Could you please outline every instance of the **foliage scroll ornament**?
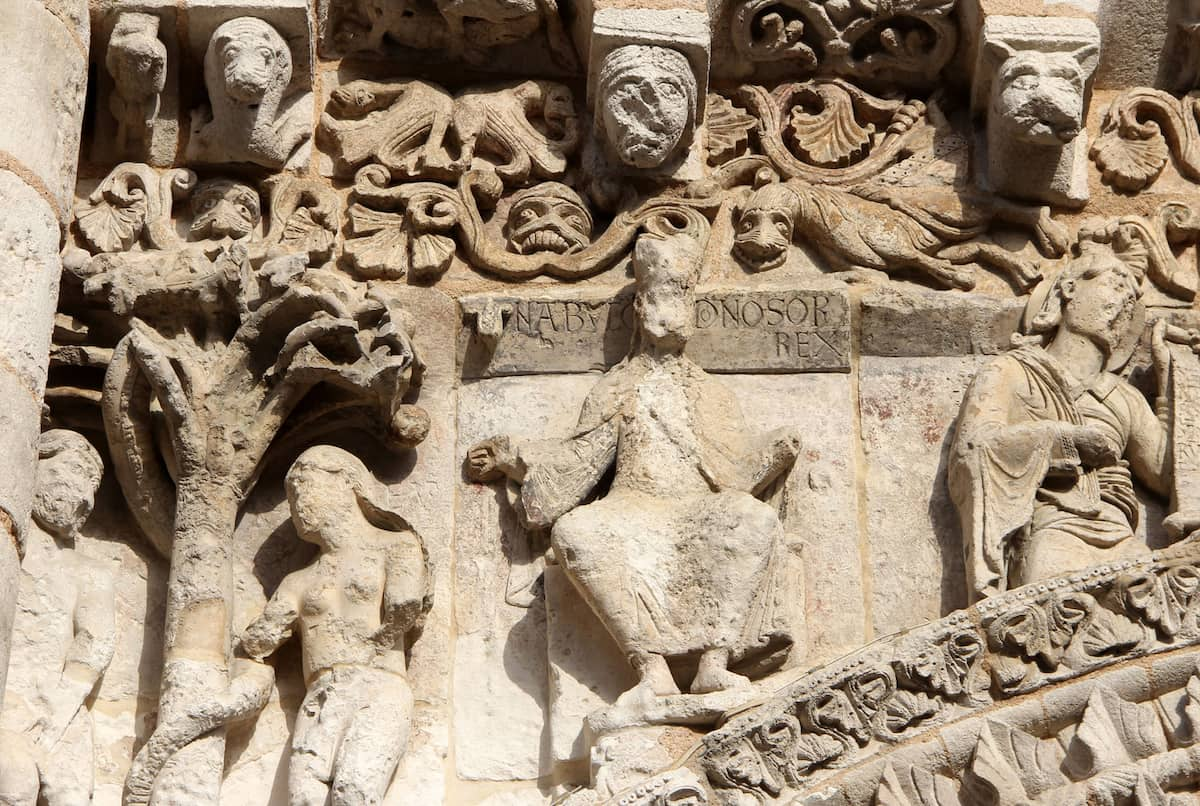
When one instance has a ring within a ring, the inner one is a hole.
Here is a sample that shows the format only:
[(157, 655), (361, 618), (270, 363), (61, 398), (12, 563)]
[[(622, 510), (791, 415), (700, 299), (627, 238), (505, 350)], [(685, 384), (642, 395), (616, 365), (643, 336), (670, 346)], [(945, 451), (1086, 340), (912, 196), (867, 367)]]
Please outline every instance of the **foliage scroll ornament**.
[(954, 0), (901, 0), (897, 2), (876, 2), (869, 0), (835, 4), (813, 0), (745, 0), (735, 7), (731, 27), (734, 47), (741, 56), (755, 62), (785, 60), (806, 73), (820, 72), (848, 78), (874, 79), (929, 84), (953, 55), (957, 41), (957, 26), (951, 15), (955, 5)]
[(618, 213), (600, 237), (568, 252), (548, 247), (523, 253), (491, 235), (481, 207), (495, 207), (505, 188), (496, 173), (473, 170), (462, 177), (454, 189), (431, 181), (390, 186), (388, 172), (380, 165), (368, 165), (358, 172), (355, 184), (355, 202), (349, 209), (351, 238), (347, 239), (345, 250), (348, 263), (358, 276), (366, 278), (397, 278), (410, 271), (422, 278), (436, 277), (446, 270), (457, 245), (474, 270), (509, 280), (523, 280), (544, 275), (562, 279), (577, 279), (592, 276), (613, 266), (624, 255), (640, 230), (683, 227), (694, 214), (713, 215), (721, 202), (716, 195), (654, 197)]
[(1124, 93), (1115, 99), (1105, 115), (1100, 135), (1092, 146), (1091, 154), (1103, 176), (1104, 181), (1123, 191), (1136, 192), (1148, 187), (1159, 177), (1169, 158), (1173, 157), (1180, 172), (1192, 181), (1200, 181), (1200, 94), (1192, 93), (1178, 99), (1164, 91), (1146, 88), (1135, 88)]
[(846, 185), (871, 178), (931, 138), (934, 126), (928, 119), (926, 104), (919, 100), (904, 101), (880, 98), (842, 79), (820, 79), (805, 82), (781, 84), (772, 90), (756, 85), (745, 85), (737, 90), (736, 97), (757, 121), (756, 133), (762, 152), (785, 179), (800, 178), (812, 183)]

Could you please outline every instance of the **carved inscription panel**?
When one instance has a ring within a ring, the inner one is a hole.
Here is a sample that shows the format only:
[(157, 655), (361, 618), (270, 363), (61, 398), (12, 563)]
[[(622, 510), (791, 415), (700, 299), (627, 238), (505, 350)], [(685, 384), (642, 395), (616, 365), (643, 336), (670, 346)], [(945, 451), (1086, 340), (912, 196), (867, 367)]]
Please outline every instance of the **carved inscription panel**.
[[(720, 290), (701, 291), (695, 302), (687, 354), (711, 372), (849, 372), (850, 343), (849, 305), (846, 290), (834, 288), (742, 291)], [(541, 296), (524, 298), (491, 296), (464, 299), (464, 377), (484, 377), (553, 372), (580, 372), (611, 367), (628, 353), (636, 322), (632, 294), (624, 292), (614, 298)], [(489, 345), (489, 314), (492, 334)]]

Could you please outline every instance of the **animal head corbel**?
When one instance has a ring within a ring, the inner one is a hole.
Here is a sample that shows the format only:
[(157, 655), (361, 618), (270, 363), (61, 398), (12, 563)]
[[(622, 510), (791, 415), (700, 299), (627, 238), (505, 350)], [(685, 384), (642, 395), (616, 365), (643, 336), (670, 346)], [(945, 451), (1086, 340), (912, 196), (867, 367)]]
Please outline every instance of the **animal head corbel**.
[(734, 207), (733, 216), (735, 230), (733, 252), (736, 258), (749, 270), (759, 272), (777, 268), (785, 263), (792, 240), (797, 215), (798, 199), (795, 190), (789, 184), (780, 182), (772, 170), (762, 169), (755, 176), (754, 189), (745, 200)]
[(1039, 145), (1067, 145), (1079, 135), (1084, 124), (1086, 85), (1098, 59), (1099, 49), (1097, 44), (1088, 42), (1072, 51), (1050, 51), (1017, 48), (1004, 40), (994, 40), (988, 43), (989, 50), (999, 62), (992, 84), (989, 114), (996, 115), (1008, 122), (1015, 138)]

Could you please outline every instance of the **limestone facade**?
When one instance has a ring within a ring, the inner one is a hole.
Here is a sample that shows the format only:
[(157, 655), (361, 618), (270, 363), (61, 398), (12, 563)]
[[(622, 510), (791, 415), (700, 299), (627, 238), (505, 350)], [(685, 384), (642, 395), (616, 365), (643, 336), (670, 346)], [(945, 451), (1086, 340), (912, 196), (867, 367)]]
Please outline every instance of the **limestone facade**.
[(1183, 2), (713, 0), (8, 0), (0, 19), (0, 271), (0, 777), (0, 806), (700, 806), (1127, 806), (1200, 804), (1200, 12)]

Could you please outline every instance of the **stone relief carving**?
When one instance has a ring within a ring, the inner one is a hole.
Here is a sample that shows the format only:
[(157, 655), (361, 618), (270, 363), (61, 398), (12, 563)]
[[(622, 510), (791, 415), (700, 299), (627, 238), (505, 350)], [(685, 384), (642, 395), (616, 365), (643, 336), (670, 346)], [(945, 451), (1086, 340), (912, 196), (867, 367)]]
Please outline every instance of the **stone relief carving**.
[[(702, 242), (695, 231), (665, 236), (654, 232), (640, 237), (635, 250), (637, 345), (627, 359), (607, 374), (586, 401), (576, 434), (563, 443), (515, 444), (501, 436), (472, 447), (467, 461), (470, 474), (479, 481), (505, 477), (520, 485), (520, 510), (526, 525), (549, 529), (555, 557), (634, 667), (640, 682), (618, 700), (616, 709), (642, 710), (681, 691), (670, 664), (693, 655), (699, 658), (690, 693), (703, 694), (748, 686), (747, 677), (782, 661), (792, 643), (791, 626), (780, 622), (773, 587), (780, 584), (782, 531), (777, 511), (754, 496), (791, 467), (799, 451), (798, 436), (789, 431), (748, 438), (731, 393), (681, 354), (692, 329), (692, 300)], [(615, 474), (608, 492), (592, 503), (583, 503), (611, 466)]]
[(650, 45), (626, 45), (608, 53), (599, 67), (597, 92), (600, 99), (597, 111), (598, 124), (612, 153), (624, 165), (640, 169), (656, 169), (675, 158), (689, 146), (697, 123), (698, 91), (692, 66), (684, 54), (674, 49)]
[(75, 432), (58, 429), (44, 432), (39, 439), (34, 522), (24, 533), (17, 617), (13, 625), (18, 650), (12, 661), (18, 673), (9, 676), (0, 717), (0, 800), (13, 806), (67, 806), (92, 802), (94, 761), (92, 719), (87, 701), (112, 660), (116, 639), (115, 609), (112, 570), (104, 562), (87, 557), (74, 546), (76, 535), (91, 513), (104, 468), (100, 457), (85, 437)]
[(1200, 125), (1194, 113), (1195, 99), (1191, 93), (1181, 99), (1161, 90), (1138, 87), (1126, 91), (1113, 100), (1105, 115), (1100, 133), (1092, 147), (1091, 154), (1106, 183), (1126, 192), (1138, 192), (1149, 186), (1158, 178), (1169, 159), (1173, 158), (1180, 172), (1193, 181), (1200, 179), (1200, 154), (1197, 144), (1200, 139)]
[[(347, 173), (368, 161), (385, 166), (395, 178), (454, 180), (472, 168), (477, 154), (500, 159), (489, 166), (507, 182), (520, 183), (533, 178), (560, 179), (579, 141), (579, 126), (572, 93), (564, 84), (547, 81), (528, 81), (506, 86), (464, 90), (453, 97), (439, 86), (415, 80), (381, 83), (359, 80), (341, 86), (333, 92), (321, 122), (321, 135), (329, 141), (338, 170)], [(450, 136), (458, 147), (457, 157), (449, 155)]]
[[(1132, 47), (1155, 50), (1151, 8), (1114, 27), (1112, 0), (1100, 0), (1098, 28), (1062, 6), (1047, 17), (1011, 18), (945, 0), (840, 3), (758, 0), (685, 8), (521, 0), (275, 0), (246, 7), (219, 0), (154, 1), (100, 12), (59, 50), (98, 77), (90, 148), (67, 236), (43, 422), (104, 434), (114, 477), (80, 545), (120, 559), (116, 590), (43, 518), (28, 534), (25, 585), (38, 545), (76, 575), (46, 587), (58, 632), (38, 635), (22, 599), (0, 729), (0, 800), (145, 804), (262, 801), (682, 806), (1053, 803), (1181, 805), (1195, 797), (1200, 498), (1200, 322), (1195, 311), (1200, 220), (1187, 182), (1200, 177), (1191, 57), (1166, 46), (1158, 61), (1183, 66), (1171, 89), (1128, 88), (1105, 67)], [(389, 469), (416, 479), (387, 492), (359, 458), (327, 445), (303, 452), (285, 482), (290, 501), (269, 500), (284, 459), (349, 429), (397, 450), (431, 440)], [(78, 681), (31, 653), (57, 634), (79, 645), (93, 641)], [(56, 436), (83, 471), (53, 504), (65, 513), (103, 467), (78, 438)], [(0, 177), (42, 175), (5, 144)], [(1087, 127), (1093, 68), (1098, 96), (1112, 105), (1098, 132)], [(8, 400), (9, 363), (24, 381), (25, 353), (0, 356), (0, 399)], [(1178, 42), (1193, 41), (1195, 9), (1172, 9)], [(74, 595), (106, 599), (63, 631)], [(207, 103), (180, 137), (177, 104)], [(438, 377), (438, 401), (415, 404), (425, 374)], [(19, 231), (0, 252), (33, 265)], [(564, 440), (477, 439), (510, 433), (570, 435)], [(50, 22), (85, 17), (55, 0)], [(0, 595), (12, 580), (0, 539)], [(1088, 183), (1088, 140), (1102, 182)], [(68, 129), (29, 137), (72, 143)], [(437, 568), (438, 606), (424, 625)], [(423, 540), (396, 511), (422, 522)]]
[(160, 96), (165, 89), (167, 52), (165, 46), (158, 38), (160, 20), (156, 15), (125, 11), (119, 16), (113, 30), (105, 57), (105, 65), (114, 82), (114, 92), (109, 97), (109, 109), (117, 122), (116, 147), (123, 154), (131, 141), (148, 146), (159, 110)]
[[(312, 239), (336, 213), (336, 202), (304, 180), (286, 177), (271, 184), (275, 224), (266, 238), (261, 237), (259, 195), (250, 185), (218, 178), (196, 185), (186, 239), (169, 232), (151, 253), (103, 252), (81, 266), (84, 293), (119, 317), (127, 329), (108, 361), (101, 402), (113, 465), (133, 516), (153, 546), (173, 564), (167, 609), (166, 654), (157, 728), (136, 756), (125, 785), (128, 804), (187, 797), (190, 802), (214, 802), (221, 778), (225, 725), (254, 716), (267, 700), (273, 677), (270, 668), (243, 661), (230, 665), (227, 611), (232, 594), (229, 546), (239, 506), (255, 482), (263, 456), (273, 443), (349, 424), (372, 428), (391, 445), (410, 446), (422, 441), (430, 425), (424, 411), (402, 400), (421, 372), (410, 338), (416, 323), (383, 291), (355, 286), (335, 271), (306, 270), (313, 257), (329, 250), (323, 238)], [(157, 191), (157, 210), (169, 210), (170, 194), (147, 181), (145, 165), (112, 176), (112, 199), (100, 193), (87, 208), (94, 220), (79, 226), (109, 233), (109, 218), (133, 217), (128, 234), (110, 241), (131, 244), (146, 233), (137, 213), (152, 208), (148, 200)], [(154, 435), (160, 410), (172, 424), (165, 444)], [(309, 400), (303, 419), (288, 418), (303, 399)], [(213, 434), (234, 434), (239, 448)]]
[(221, 24), (213, 33), (204, 57), (204, 76), (210, 104), (193, 111), (187, 153), (188, 159), (200, 162), (250, 162), (270, 168), (297, 167), (307, 159), (307, 146), (311, 137), (311, 94), (306, 91), (288, 93), (293, 77), (292, 54), (287, 42), (269, 23), (254, 17), (239, 17)]
[(820, 71), (848, 78), (883, 78), (899, 83), (926, 84), (932, 80), (953, 56), (958, 39), (952, 15), (954, 2), (903, 2), (887, 4), (868, 3), (835, 8), (813, 0), (744, 0), (733, 7), (730, 31), (737, 54), (753, 62), (786, 61), (791, 69), (805, 73)]
[[(618, 212), (601, 235), (592, 240), (590, 212), (580, 198), (562, 200), (569, 188), (559, 183), (545, 183), (517, 192), (507, 199), (506, 241), (494, 236), (480, 206), (495, 207), (505, 191), (502, 181), (490, 171), (470, 171), (459, 180), (456, 189), (430, 182), (391, 185), (388, 172), (380, 165), (368, 165), (358, 171), (348, 212), (349, 224), (345, 252), (349, 265), (359, 277), (396, 279), (412, 271), (417, 278), (435, 278), (447, 269), (458, 248), (472, 270), (510, 280), (525, 280), (544, 275), (567, 280), (588, 277), (612, 267), (627, 251), (639, 231), (686, 222), (699, 210), (709, 216), (721, 203), (716, 194), (674, 197), (652, 197)], [(531, 243), (555, 244), (567, 240), (575, 248), (527, 248), (525, 239), (541, 232)], [(536, 206), (548, 210), (532, 220), (517, 223), (534, 210), (533, 199), (540, 199)], [(567, 209), (568, 226), (554, 219)], [(698, 187), (690, 189), (699, 195), (709, 188)], [(553, 207), (545, 205), (547, 197), (554, 199)], [(513, 233), (527, 232), (514, 241)]]
[[(861, 187), (850, 190), (812, 184), (799, 178), (780, 183), (764, 182), (735, 211), (734, 255), (752, 272), (777, 268), (786, 261), (789, 246), (797, 236), (821, 253), (833, 269), (854, 280), (905, 271), (914, 272), (942, 287), (970, 289), (975, 283), (973, 263), (1008, 274), (1016, 286), (1025, 291), (1041, 278), (1039, 267), (990, 242), (977, 240), (995, 219), (1022, 224), (1033, 231), (1044, 252), (1061, 255), (1067, 241), (1065, 228), (1053, 220), (1048, 208), (1033, 208), (990, 199), (972, 199), (947, 191)], [(769, 181), (770, 173), (758, 177)]]
[[(1145, 312), (1140, 303), (1142, 273), (1106, 244), (1085, 241), (1065, 268), (1032, 295), (1024, 318), (1027, 329), (1046, 340), (1018, 348), (981, 370), (964, 399), (949, 468), (949, 484), (962, 518), (967, 573), (973, 595), (982, 597), (1053, 576), (1148, 551), (1146, 544), (1134, 536), (1138, 515), (1133, 478), (1162, 495), (1170, 491), (1169, 436), (1166, 426), (1140, 393), (1114, 373), (1122, 367), (1144, 328)], [(1166, 346), (1167, 321), (1156, 323), (1151, 334), (1151, 351), (1160, 392), (1159, 411), (1165, 419), (1170, 356)]]
[(241, 639), (241, 649), (260, 662), (296, 632), (302, 636), (304, 677), (308, 689), (294, 729), (289, 760), (288, 791), (292, 803), (315, 803), (352, 804), (380, 802), (407, 744), (414, 699), (406, 678), (406, 636), (419, 629), (432, 597), (428, 560), (420, 538), (403, 518), (389, 509), (387, 493), (356, 457), (338, 448), (323, 446), (308, 449), (293, 464), (285, 481), (294, 525), (300, 539), (316, 544), (321, 552), (313, 565), (287, 576)]
[[(792, 802), (798, 792), (821, 793), (823, 777), (877, 757), (886, 747), (1020, 694), (1032, 692), (1120, 662), (1132, 654), (1157, 653), (1192, 644), (1196, 636), (1197, 580), (1194, 545), (1189, 544), (1138, 560), (1120, 562), (998, 595), (927, 626), (888, 638), (885, 645), (865, 648), (785, 687), (764, 705), (756, 706), (707, 735), (698, 761), (714, 791), (731, 803)], [(1170, 613), (1172, 627), (1164, 631), (1155, 613)], [(1133, 600), (1157, 602), (1149, 608), (1130, 605)], [(925, 797), (941, 790), (920, 789)]]
[[(1048, 741), (1002, 722), (990, 720), (980, 729), (969, 766), (954, 778), (913, 766), (899, 771), (890, 763), (884, 770), (875, 801), (878, 806), (959, 806), (969, 803), (1020, 803), (1073, 806), (1098, 803), (1176, 803), (1169, 793), (1183, 791), (1194, 781), (1200, 762), (1195, 716), (1200, 689), (1200, 675), (1189, 678), (1181, 703), (1175, 691), (1147, 703), (1130, 702), (1113, 689), (1096, 685), (1065, 749), (1052, 737)], [(1183, 711), (1185, 717), (1177, 722), (1159, 717), (1168, 702)]]
[(986, 116), (987, 180), (998, 193), (1013, 198), (1028, 199), (1069, 207), (1081, 206), (1087, 199), (1087, 135), (1084, 130), (1091, 78), (1099, 59), (1100, 37), (1097, 27), (1088, 21), (1068, 19), (1052, 23), (1040, 18), (995, 16), (988, 18), (981, 35), (980, 63), (975, 71), (975, 106)]
[(473, 64), (483, 64), (495, 48), (526, 42), (543, 30), (551, 56), (558, 65), (567, 69), (577, 66), (574, 48), (563, 26), (556, 0), (435, 0), (429, 3), (412, 0), (397, 5), (379, 0), (348, 0), (339, 4), (332, 34), (333, 43), (346, 52), (382, 52), (388, 43), (421, 51), (446, 50), (453, 61), (463, 59)]

